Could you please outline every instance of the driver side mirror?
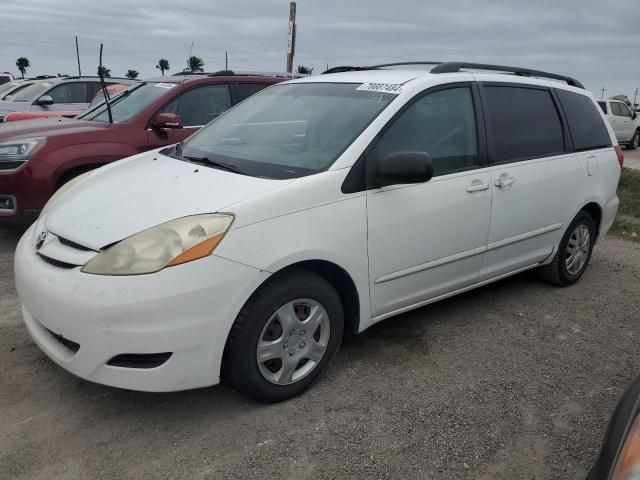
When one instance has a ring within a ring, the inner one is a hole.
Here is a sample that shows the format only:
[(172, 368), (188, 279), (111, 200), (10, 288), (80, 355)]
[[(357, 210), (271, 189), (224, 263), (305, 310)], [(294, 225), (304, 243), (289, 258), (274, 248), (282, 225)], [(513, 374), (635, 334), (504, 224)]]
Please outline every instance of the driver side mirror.
[(34, 102), (34, 104), (42, 106), (48, 106), (54, 104), (54, 102), (53, 98), (49, 95), (44, 95), (40, 97)]
[(633, 120), (637, 119), (638, 115), (637, 112), (634, 111), (632, 114), (632, 118)]
[(179, 115), (172, 113), (159, 113), (154, 117), (150, 123), (151, 127), (155, 129), (178, 129), (183, 128), (183, 124), (181, 119)]
[(429, 181), (433, 176), (433, 170), (432, 159), (426, 152), (412, 151), (397, 151), (389, 154), (379, 160), (377, 176), (377, 186), (381, 187), (399, 184), (408, 184), (423, 183)]

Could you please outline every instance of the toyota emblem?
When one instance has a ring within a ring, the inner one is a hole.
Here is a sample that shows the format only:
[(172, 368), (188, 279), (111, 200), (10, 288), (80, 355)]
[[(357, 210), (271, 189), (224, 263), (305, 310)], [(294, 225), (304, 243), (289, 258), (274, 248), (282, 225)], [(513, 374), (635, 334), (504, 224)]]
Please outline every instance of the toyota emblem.
[(36, 242), (36, 249), (39, 250), (43, 245), (47, 237), (47, 233), (46, 231), (42, 231), (38, 236)]

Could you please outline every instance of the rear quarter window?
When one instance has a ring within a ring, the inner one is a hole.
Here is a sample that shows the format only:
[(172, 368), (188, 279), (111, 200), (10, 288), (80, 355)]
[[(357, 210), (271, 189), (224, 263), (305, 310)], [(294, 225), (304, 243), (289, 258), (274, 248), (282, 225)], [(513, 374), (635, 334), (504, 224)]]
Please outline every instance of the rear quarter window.
[(564, 90), (556, 90), (559, 99), (567, 121), (574, 149), (580, 151), (608, 147), (612, 145), (611, 139), (603, 119), (594, 102), (588, 96)]
[(598, 104), (604, 113), (606, 114), (608, 113), (607, 109), (607, 105), (606, 102), (599, 101)]

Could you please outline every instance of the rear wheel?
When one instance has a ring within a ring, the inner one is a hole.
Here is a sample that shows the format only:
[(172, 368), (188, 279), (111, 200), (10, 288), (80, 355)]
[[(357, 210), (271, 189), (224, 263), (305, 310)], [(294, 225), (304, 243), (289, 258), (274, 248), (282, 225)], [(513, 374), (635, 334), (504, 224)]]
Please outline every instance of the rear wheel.
[(637, 129), (628, 146), (626, 147), (630, 150), (636, 150), (640, 145), (640, 129)]
[(562, 238), (555, 257), (551, 263), (539, 268), (540, 277), (550, 283), (561, 286), (572, 285), (580, 279), (589, 264), (595, 240), (596, 230), (595, 224), (591, 216), (585, 211), (581, 211), (572, 222)]
[(232, 386), (241, 392), (259, 401), (269, 403), (281, 401), (301, 393), (319, 376), (337, 352), (342, 338), (343, 328), (343, 311), (340, 299), (336, 291), (326, 280), (311, 272), (301, 270), (288, 273), (270, 280), (255, 293), (243, 308), (237, 318), (228, 339), (223, 365), (223, 375)]

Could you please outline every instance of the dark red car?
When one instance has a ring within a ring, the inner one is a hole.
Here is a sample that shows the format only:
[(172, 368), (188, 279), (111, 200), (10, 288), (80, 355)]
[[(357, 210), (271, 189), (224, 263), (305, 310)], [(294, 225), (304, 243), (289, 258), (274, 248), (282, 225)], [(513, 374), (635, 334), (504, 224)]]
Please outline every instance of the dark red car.
[(286, 75), (235, 74), (229, 70), (215, 74), (192, 76), (175, 76), (150, 79), (135, 85), (111, 99), (111, 120), (105, 104), (99, 105), (75, 118), (52, 118), (14, 122), (0, 124), (0, 220), (35, 215), (59, 187), (77, 175), (111, 162), (148, 150), (180, 142), (232, 106), (264, 88), (287, 79)]

